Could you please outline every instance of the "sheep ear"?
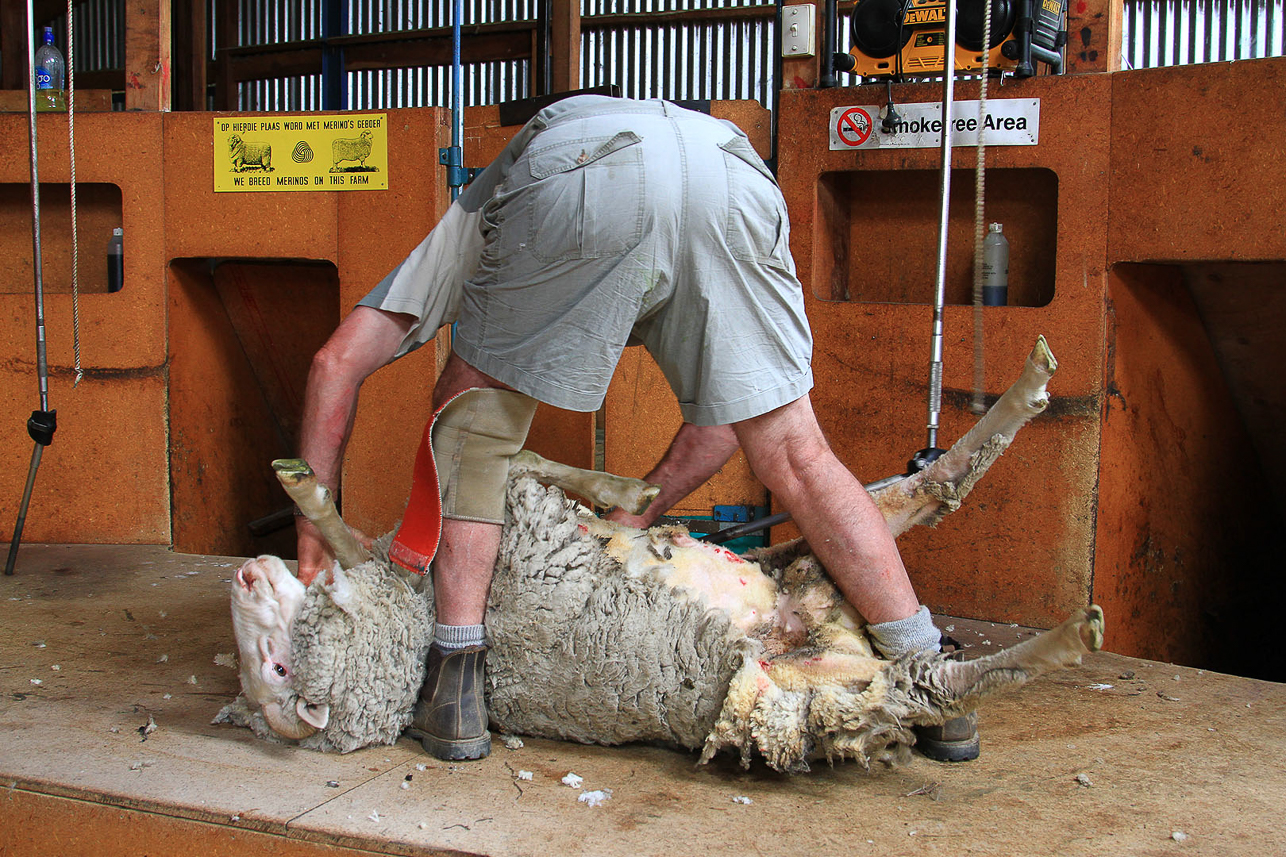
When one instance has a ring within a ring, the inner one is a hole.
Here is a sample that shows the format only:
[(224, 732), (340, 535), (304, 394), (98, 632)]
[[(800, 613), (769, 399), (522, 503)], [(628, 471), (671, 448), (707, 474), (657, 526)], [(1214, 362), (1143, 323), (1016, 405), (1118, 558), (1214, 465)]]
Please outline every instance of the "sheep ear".
[(324, 729), (329, 722), (329, 704), (310, 704), (301, 699), (297, 701), (296, 710), (300, 719), (319, 730)]

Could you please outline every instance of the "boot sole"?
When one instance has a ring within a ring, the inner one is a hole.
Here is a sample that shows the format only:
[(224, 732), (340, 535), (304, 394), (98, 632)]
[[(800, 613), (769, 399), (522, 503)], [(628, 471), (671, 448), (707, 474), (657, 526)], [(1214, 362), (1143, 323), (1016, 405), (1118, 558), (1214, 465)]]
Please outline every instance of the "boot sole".
[(975, 734), (971, 739), (960, 741), (937, 741), (932, 739), (920, 738), (913, 747), (931, 760), (942, 762), (956, 762), (971, 761), (977, 759), (980, 754), (980, 738)]
[(412, 737), (420, 740), (422, 747), (427, 754), (444, 761), (462, 761), (477, 760), (488, 756), (491, 748), (491, 735), (489, 731), (476, 738), (462, 739), (442, 739), (410, 726), (406, 731)]

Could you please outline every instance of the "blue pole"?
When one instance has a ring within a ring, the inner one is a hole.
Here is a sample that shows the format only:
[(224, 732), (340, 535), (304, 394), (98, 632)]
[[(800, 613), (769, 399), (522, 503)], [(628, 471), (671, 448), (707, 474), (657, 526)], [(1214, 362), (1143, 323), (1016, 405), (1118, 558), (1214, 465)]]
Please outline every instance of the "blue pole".
[[(452, 166), (461, 172), (463, 167), (462, 147), (463, 125), (462, 68), (461, 57), (461, 32), (462, 0), (453, 0), (453, 42), (452, 65)], [(458, 174), (450, 176), (451, 188), (451, 197), (453, 201), (458, 198), (463, 182)]]

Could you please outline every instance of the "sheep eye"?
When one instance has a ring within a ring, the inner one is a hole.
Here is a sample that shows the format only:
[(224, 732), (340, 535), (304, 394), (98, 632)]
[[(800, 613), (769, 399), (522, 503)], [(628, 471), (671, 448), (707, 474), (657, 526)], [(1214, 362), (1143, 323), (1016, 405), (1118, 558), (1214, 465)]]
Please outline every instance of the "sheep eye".
[(281, 664), (274, 664), (273, 668), (277, 675), (282, 676), (286, 676), (287, 672), (286, 668)]

